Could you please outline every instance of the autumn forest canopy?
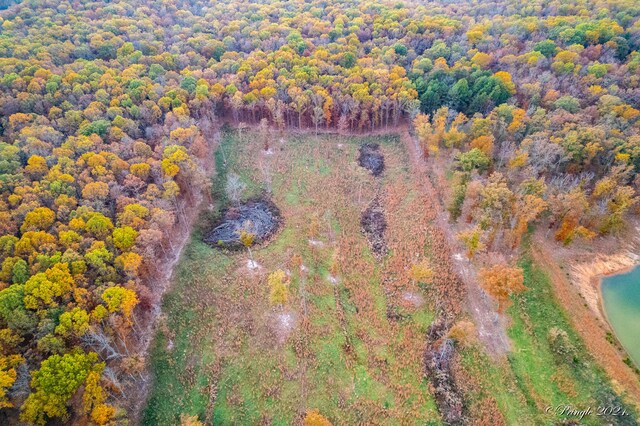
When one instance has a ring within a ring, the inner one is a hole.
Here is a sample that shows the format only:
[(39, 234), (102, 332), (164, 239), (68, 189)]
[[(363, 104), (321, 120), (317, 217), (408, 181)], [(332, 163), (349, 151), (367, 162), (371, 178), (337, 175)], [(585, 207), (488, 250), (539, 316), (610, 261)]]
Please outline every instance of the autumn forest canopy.
[[(449, 220), (469, 225), (458, 235), (471, 257), (486, 249), (513, 250), (537, 223), (549, 227), (549, 239), (563, 246), (625, 232), (640, 210), (640, 3), (635, 0), (311, 1), (195, 1), (170, 0), (88, 1), (0, 1), (0, 424), (9, 419), (40, 425), (55, 420), (108, 424), (131, 416), (129, 393), (146, 370), (149, 335), (164, 289), (154, 284), (169, 273), (164, 266), (177, 249), (175, 240), (189, 232), (185, 214), (199, 204), (207, 188), (217, 129), (222, 123), (268, 129), (271, 134), (293, 132), (359, 134), (408, 129), (428, 161), (441, 161), (450, 177), (451, 193), (446, 197)], [(502, 308), (508, 306), (514, 279), (521, 290), (522, 272), (500, 264), (482, 271), (481, 278)]]

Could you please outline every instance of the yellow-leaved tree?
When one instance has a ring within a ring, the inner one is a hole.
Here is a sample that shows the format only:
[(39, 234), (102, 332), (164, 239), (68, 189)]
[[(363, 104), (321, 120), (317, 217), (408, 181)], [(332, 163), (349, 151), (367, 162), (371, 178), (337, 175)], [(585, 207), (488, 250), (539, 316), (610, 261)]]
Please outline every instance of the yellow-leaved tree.
[(284, 271), (280, 270), (276, 270), (268, 276), (268, 284), (270, 289), (269, 300), (272, 305), (276, 305), (282, 308), (286, 303), (288, 299), (288, 286), (289, 282), (287, 277)]

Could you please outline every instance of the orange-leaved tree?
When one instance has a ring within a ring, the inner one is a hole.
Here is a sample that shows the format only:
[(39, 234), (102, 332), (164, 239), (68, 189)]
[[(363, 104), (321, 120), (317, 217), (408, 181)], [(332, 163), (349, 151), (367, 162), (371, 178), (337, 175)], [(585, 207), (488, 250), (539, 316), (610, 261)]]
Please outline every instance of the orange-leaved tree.
[(499, 311), (502, 312), (510, 305), (512, 295), (525, 291), (523, 270), (518, 267), (511, 267), (505, 264), (497, 264), (488, 268), (481, 268), (479, 272), (480, 281), (483, 289), (497, 301)]

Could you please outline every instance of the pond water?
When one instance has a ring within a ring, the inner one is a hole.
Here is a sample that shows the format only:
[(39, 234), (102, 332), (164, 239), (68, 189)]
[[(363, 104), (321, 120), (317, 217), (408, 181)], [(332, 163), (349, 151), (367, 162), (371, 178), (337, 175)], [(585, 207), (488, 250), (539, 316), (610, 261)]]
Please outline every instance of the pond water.
[(606, 316), (614, 331), (618, 339), (636, 365), (640, 367), (640, 266), (638, 266), (628, 272), (604, 278), (602, 282), (602, 289), (603, 305)]

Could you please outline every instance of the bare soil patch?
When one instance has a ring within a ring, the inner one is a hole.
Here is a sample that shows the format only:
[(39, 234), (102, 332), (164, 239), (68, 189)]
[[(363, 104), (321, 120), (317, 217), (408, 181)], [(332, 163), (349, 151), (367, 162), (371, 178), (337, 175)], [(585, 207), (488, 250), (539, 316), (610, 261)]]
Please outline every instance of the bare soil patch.
[(264, 241), (276, 232), (280, 224), (280, 213), (277, 207), (271, 202), (267, 200), (254, 200), (230, 208), (224, 213), (222, 221), (214, 227), (212, 231), (205, 237), (205, 242), (215, 247), (222, 247), (230, 249), (234, 249), (243, 248), (240, 239), (240, 234), (244, 230), (255, 235), (255, 242), (259, 243)]
[(411, 306), (415, 308), (418, 308), (422, 306), (425, 302), (424, 298), (420, 293), (407, 291), (402, 294), (402, 301)]
[(577, 287), (580, 293), (595, 315), (601, 320), (607, 322), (602, 309), (602, 303), (600, 289), (602, 277), (619, 274), (627, 271), (633, 268), (638, 262), (639, 256), (628, 248), (624, 250), (614, 254), (602, 253), (598, 253), (590, 257), (590, 260), (578, 260), (570, 265), (570, 275), (572, 283)]
[(282, 312), (275, 315), (271, 318), (271, 326), (279, 344), (283, 344), (289, 336), (295, 329), (297, 327), (298, 319), (296, 314), (292, 312)]
[(381, 175), (384, 170), (384, 157), (379, 151), (379, 145), (375, 143), (368, 143), (360, 146), (359, 150), (359, 154), (358, 161), (359, 165), (365, 168), (371, 172), (376, 177)]

